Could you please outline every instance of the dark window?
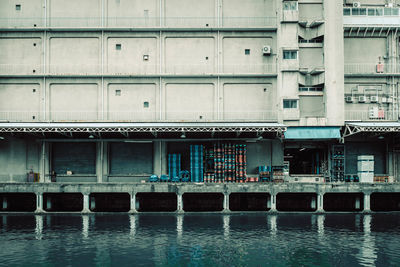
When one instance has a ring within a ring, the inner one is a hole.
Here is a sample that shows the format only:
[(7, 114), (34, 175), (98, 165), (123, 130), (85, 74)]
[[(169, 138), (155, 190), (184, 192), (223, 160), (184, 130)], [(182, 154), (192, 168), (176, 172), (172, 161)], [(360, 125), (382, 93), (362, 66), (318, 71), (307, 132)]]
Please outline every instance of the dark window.
[(122, 46), (121, 44), (116, 44), (116, 50), (121, 50)]
[(250, 55), (250, 49), (245, 49), (245, 55)]
[(19, 4), (18, 3), (15, 7), (17, 11), (20, 11), (21, 9), (21, 5)]
[(297, 100), (289, 100), (285, 99), (284, 101), (283, 99), (283, 108), (287, 109), (290, 108), (297, 108)]

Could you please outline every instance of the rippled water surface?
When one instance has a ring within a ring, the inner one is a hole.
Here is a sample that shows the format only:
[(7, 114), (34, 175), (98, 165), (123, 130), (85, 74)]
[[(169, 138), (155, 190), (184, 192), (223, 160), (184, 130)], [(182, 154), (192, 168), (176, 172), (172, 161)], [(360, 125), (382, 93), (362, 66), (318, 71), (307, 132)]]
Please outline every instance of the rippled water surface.
[(277, 215), (251, 214), (224, 215), (210, 214), (166, 215), (141, 214), (134, 215), (0, 215), (0, 265), (5, 266), (129, 266), (325, 266), (400, 266), (400, 214), (375, 214), (371, 215), (353, 214), (332, 214), (324, 215), (302, 214), (281, 214)]

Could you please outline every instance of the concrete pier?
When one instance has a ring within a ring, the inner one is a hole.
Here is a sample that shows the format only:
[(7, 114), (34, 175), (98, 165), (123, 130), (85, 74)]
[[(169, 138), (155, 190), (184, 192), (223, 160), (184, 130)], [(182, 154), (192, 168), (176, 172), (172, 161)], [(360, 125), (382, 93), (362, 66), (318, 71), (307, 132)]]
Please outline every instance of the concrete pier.
[[(215, 184), (169, 183), (78, 183), (6, 183), (0, 185), (0, 199), (2, 199), (2, 208), (0, 212), (19, 211), (7, 209), (13, 207), (18, 200), (18, 196), (28, 193), (36, 195), (36, 213), (49, 212), (55, 212), (60, 200), (53, 194), (60, 195), (68, 193), (78, 193), (81, 198), (83, 194), (83, 209), (79, 212), (86, 213), (100, 211), (98, 205), (104, 205), (111, 201), (113, 206), (104, 208), (108, 211), (122, 211), (118, 209), (113, 210), (116, 205), (129, 205), (128, 213), (142, 212), (138, 209), (139, 201), (136, 194), (152, 194), (156, 197), (169, 195), (169, 199), (176, 197), (176, 201), (170, 202), (176, 207), (175, 211), (179, 213), (184, 212), (185, 195), (189, 196), (194, 193), (201, 197), (201, 194), (208, 195), (218, 193), (224, 196), (212, 200), (214, 204), (222, 206), (222, 212), (235, 212), (230, 210), (230, 201), (233, 197), (232, 193), (236, 193), (251, 195), (265, 193), (262, 202), (270, 213), (286, 211), (277, 207), (277, 202), (282, 201), (289, 204), (301, 197), (305, 196), (304, 200), (305, 209), (290, 209), (290, 211), (328, 212), (332, 211), (371, 212), (371, 194), (383, 198), (386, 194), (391, 202), (400, 200), (400, 184), (365, 184), (361, 183), (321, 184), (297, 184), (284, 183), (280, 184), (266, 183), (231, 184)], [(397, 211), (395, 202), (391, 211)], [(165, 202), (168, 198), (160, 199), (160, 203)], [(209, 201), (205, 198), (198, 203)], [(286, 199), (293, 195), (294, 199)], [(57, 206), (53, 202), (57, 199)]]

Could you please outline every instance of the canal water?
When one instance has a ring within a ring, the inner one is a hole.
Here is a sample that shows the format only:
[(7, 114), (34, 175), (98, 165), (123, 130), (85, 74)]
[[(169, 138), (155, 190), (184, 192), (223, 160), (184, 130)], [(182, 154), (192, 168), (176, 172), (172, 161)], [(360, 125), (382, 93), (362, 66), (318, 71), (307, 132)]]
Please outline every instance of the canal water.
[(360, 214), (328, 214), (324, 215), (306, 214), (290, 214), (268, 215), (258, 213), (225, 215), (217, 214), (192, 214), (178, 215), (174, 214), (106, 215), (68, 215), (64, 214), (44, 215), (0, 215), (0, 266), (197, 266), (400, 266), (400, 213), (390, 213), (366, 215)]

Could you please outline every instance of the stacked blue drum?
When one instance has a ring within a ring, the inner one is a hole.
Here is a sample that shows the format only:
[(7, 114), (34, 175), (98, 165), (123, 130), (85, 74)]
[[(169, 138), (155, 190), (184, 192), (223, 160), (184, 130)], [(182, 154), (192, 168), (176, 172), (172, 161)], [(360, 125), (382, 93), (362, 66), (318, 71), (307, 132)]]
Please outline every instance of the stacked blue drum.
[(203, 182), (203, 149), (204, 149), (203, 145), (191, 145), (190, 148), (190, 164), (191, 182)]

